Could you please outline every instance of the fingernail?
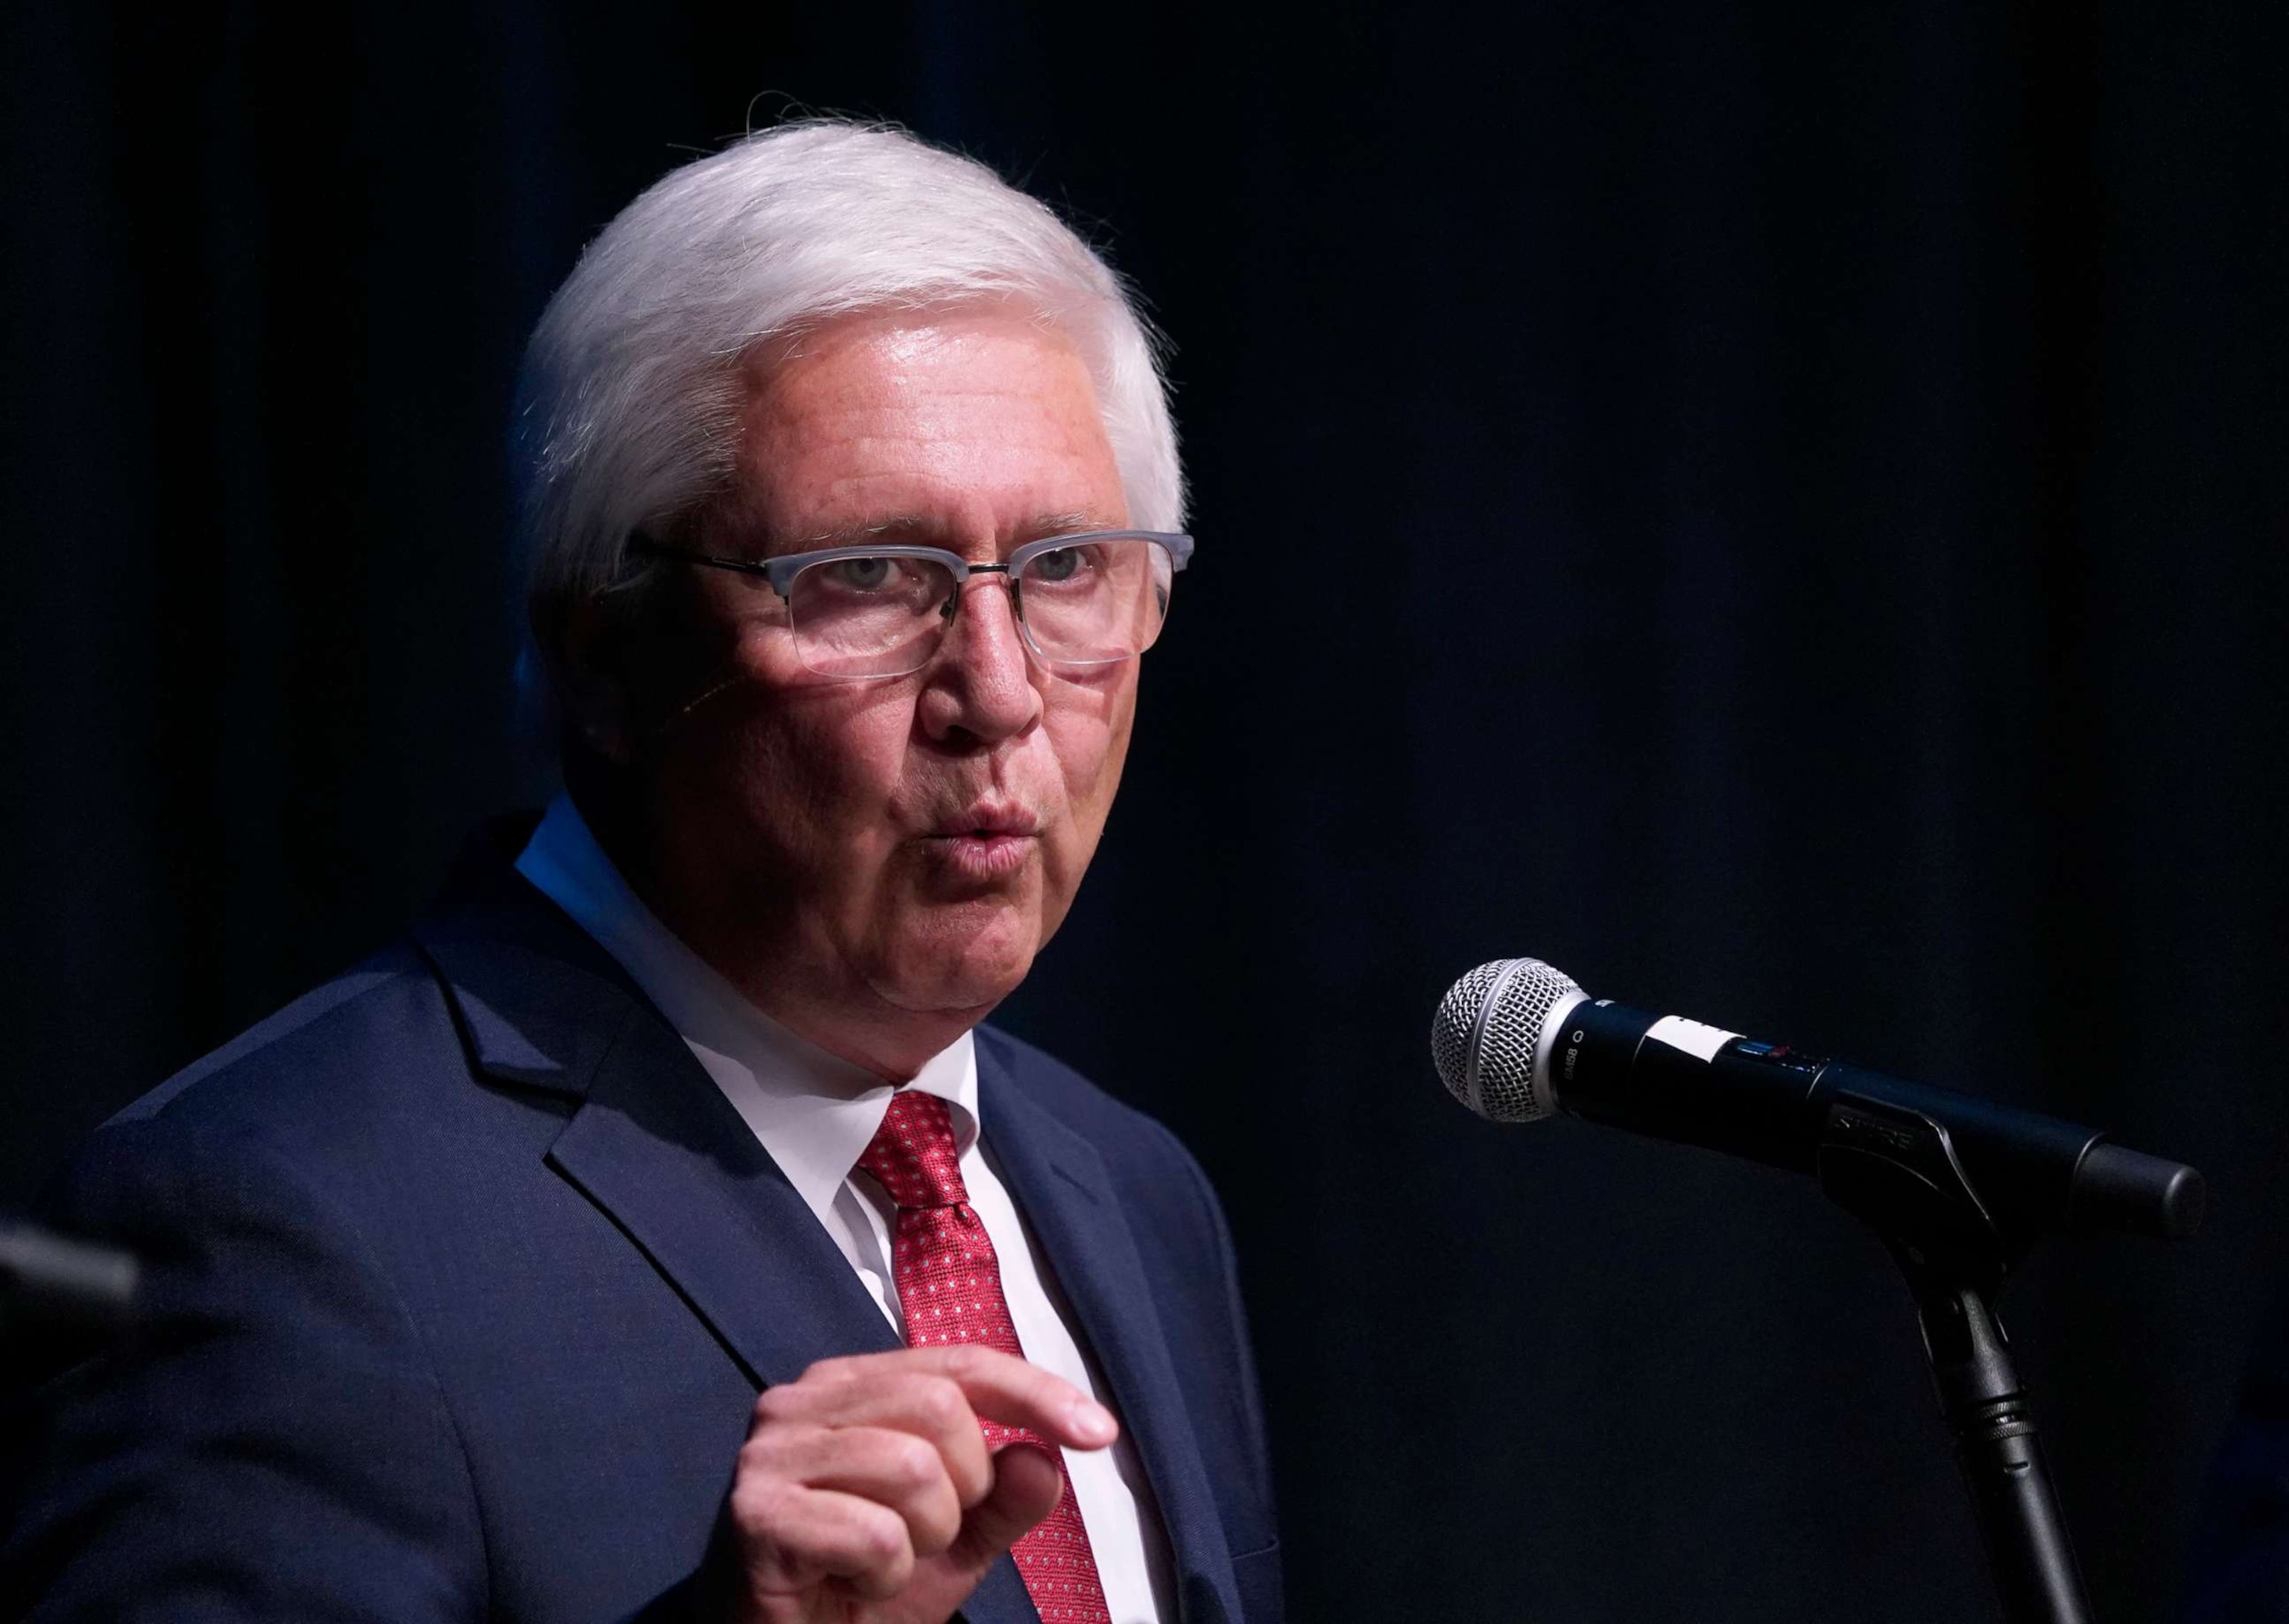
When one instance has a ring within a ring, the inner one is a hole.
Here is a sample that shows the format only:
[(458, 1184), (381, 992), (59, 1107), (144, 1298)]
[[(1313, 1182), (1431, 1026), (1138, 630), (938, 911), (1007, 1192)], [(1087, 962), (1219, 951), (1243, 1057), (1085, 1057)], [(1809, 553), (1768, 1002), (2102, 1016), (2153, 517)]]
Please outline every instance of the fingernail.
[(1109, 1411), (1095, 1402), (1084, 1399), (1075, 1403), (1069, 1411), (1068, 1419), (1073, 1432), (1085, 1442), (1099, 1445), (1108, 1443), (1117, 1435), (1117, 1423)]

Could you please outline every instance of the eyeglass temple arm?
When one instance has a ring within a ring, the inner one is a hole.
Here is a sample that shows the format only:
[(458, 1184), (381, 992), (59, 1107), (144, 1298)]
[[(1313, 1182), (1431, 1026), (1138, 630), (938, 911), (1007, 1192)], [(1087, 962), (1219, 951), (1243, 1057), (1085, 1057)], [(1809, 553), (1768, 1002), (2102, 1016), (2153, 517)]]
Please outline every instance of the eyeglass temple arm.
[(665, 545), (638, 534), (629, 539), (628, 551), (641, 555), (678, 561), (699, 566), (717, 569), (765, 579), (784, 598), (787, 589), (774, 579), (771, 565), (774, 561), (759, 561), (709, 554)]

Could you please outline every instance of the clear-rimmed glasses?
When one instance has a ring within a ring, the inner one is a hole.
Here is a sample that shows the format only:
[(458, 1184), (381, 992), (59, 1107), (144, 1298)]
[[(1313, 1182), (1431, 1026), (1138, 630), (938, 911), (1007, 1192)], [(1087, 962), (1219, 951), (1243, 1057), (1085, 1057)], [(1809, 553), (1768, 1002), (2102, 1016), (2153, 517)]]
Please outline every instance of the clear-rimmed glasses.
[(1110, 529), (1046, 537), (1022, 544), (1000, 563), (973, 563), (945, 549), (901, 544), (849, 545), (757, 560), (711, 555), (663, 545), (642, 535), (630, 540), (633, 553), (762, 577), (786, 603), (797, 652), (807, 668), (824, 678), (858, 680), (905, 676), (929, 664), (958, 613), (963, 585), (974, 575), (1006, 575), (1016, 619), (1030, 652), (1048, 667), (1071, 669), (1104, 666), (1133, 657), (1152, 645), (1164, 624), (1174, 572), (1185, 567), (1194, 545), (1186, 533)]

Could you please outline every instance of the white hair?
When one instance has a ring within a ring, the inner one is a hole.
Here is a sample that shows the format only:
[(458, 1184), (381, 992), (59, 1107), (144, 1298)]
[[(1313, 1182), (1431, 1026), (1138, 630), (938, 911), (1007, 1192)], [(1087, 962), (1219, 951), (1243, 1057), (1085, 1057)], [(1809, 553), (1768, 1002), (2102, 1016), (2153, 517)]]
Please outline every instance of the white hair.
[(1121, 277), (1043, 203), (1008, 186), (985, 166), (886, 127), (810, 120), (759, 132), (671, 172), (633, 202), (591, 243), (543, 315), (526, 353), (514, 442), (522, 488), (527, 598), (545, 644), (552, 609), (623, 580), (629, 537), (669, 528), (728, 493), (733, 480), (744, 394), (741, 360), (755, 346), (845, 314), (980, 304), (1010, 304), (1070, 338), (1089, 369), (1134, 525), (1165, 530), (1181, 526), (1185, 495), (1155, 337)]

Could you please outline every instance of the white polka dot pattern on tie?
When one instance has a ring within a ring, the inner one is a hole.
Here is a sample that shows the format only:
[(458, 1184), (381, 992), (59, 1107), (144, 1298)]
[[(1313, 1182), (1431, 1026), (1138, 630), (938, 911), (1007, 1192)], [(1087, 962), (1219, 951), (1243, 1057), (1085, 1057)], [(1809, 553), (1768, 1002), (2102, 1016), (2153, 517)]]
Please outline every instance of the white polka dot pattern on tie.
[[(894, 1095), (884, 1121), (857, 1165), (879, 1181), (897, 1206), (892, 1267), (912, 1347), (975, 1343), (1024, 1357), (1002, 1294), (998, 1262), (982, 1222), (969, 1206), (947, 1105), (937, 1095), (902, 1089)], [(1043, 1624), (1110, 1624), (1110, 1614), (1085, 1527), (1069, 1479), (1056, 1509), (1013, 1546), (1011, 1554)], [(1028, 1429), (980, 1421), (989, 1449), (1022, 1442), (1046, 1452), (1065, 1470), (1059, 1453)]]

